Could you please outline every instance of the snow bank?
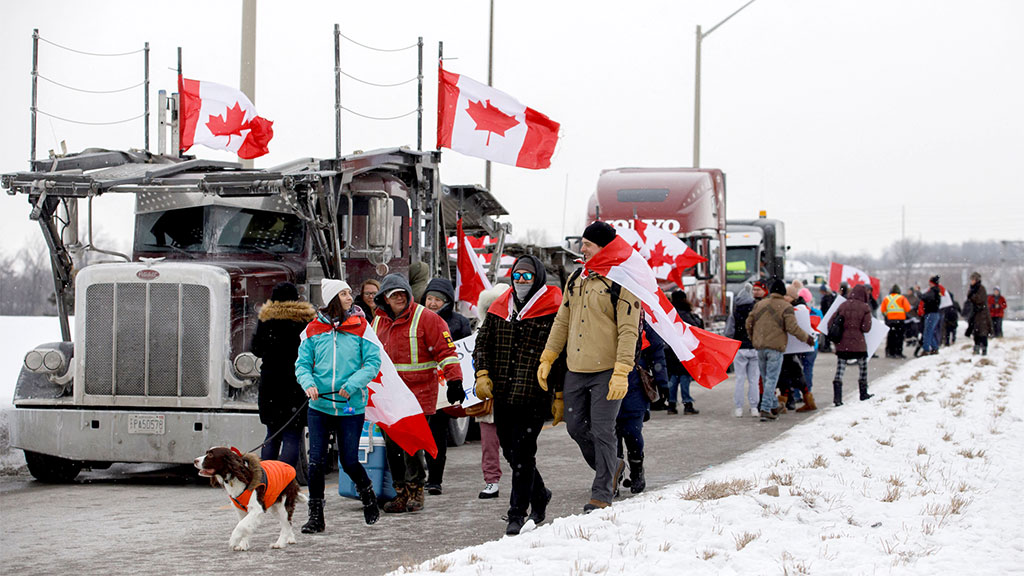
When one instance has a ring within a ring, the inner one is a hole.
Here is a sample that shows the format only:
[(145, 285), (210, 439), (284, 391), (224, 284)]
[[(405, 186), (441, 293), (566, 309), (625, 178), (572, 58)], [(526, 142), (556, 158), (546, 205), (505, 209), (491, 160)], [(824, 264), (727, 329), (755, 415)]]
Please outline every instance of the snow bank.
[[(723, 574), (860, 574), (1011, 573), (1024, 567), (1024, 534), (1020, 529), (1024, 501), (1018, 496), (1024, 470), (1024, 326), (1007, 324), (1007, 338), (991, 342), (988, 357), (973, 356), (965, 340), (935, 356), (914, 360), (869, 387), (876, 398), (835, 408), (822, 401), (819, 416), (733, 461), (657, 491), (620, 501), (607, 510), (559, 519), (524, 534), (453, 552), (416, 566), (403, 567), (395, 573), (463, 575), (504, 574), (617, 574), (672, 575), (689, 572)], [(847, 375), (846, 386), (856, 386), (855, 372)]]

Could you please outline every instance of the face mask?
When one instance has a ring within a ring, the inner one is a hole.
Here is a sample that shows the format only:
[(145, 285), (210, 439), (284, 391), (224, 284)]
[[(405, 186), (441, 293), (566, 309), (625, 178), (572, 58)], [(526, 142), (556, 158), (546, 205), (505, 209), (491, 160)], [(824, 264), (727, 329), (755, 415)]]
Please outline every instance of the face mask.
[(533, 288), (533, 284), (512, 284), (515, 291), (517, 298), (521, 301), (525, 300), (525, 298)]

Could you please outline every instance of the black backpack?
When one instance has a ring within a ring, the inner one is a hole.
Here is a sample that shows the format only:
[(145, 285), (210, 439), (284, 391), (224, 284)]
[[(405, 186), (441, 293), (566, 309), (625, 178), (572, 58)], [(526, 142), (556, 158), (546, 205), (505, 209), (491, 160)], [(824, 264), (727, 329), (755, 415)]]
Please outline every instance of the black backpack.
[(829, 327), (827, 336), (829, 341), (838, 344), (842, 339), (844, 328), (844, 317), (838, 314), (831, 322)]
[[(620, 297), (621, 287), (618, 283), (608, 280), (605, 283), (609, 291), (611, 305), (613, 309), (613, 321), (617, 323), (617, 305)], [(567, 283), (567, 290), (570, 296), (573, 296), (574, 282), (582, 275), (583, 267), (576, 269), (571, 275)], [(565, 306), (568, 306), (568, 302), (566, 302)], [(607, 279), (602, 277), (603, 281)]]

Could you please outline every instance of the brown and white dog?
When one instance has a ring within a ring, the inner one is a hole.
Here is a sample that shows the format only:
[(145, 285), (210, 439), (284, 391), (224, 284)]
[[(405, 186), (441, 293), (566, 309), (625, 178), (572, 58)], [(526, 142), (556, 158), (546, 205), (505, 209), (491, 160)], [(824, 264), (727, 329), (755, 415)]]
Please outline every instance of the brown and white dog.
[(300, 492), (293, 467), (282, 462), (274, 461), (261, 462), (254, 454), (241, 454), (236, 448), (212, 447), (204, 455), (193, 459), (200, 476), (210, 477), (212, 484), (224, 487), (239, 516), (239, 520), (230, 537), (229, 544), (235, 551), (243, 551), (249, 548), (250, 537), (255, 533), (263, 514), (267, 512), (277, 518), (281, 526), (281, 532), (276, 542), (270, 547), (278, 549), (297, 542), (291, 524), (296, 501), (308, 502), (306, 495)]

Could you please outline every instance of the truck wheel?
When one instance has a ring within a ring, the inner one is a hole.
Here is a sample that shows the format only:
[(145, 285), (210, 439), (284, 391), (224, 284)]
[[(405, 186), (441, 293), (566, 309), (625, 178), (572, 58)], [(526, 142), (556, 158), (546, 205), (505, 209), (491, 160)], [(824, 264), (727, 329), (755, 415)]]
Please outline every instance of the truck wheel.
[(470, 425), (470, 417), (463, 417), (461, 418), (452, 418), (449, 423), (448, 438), (449, 446), (461, 446), (466, 440)]
[(62, 458), (29, 451), (25, 451), (26, 462), (31, 475), (39, 481), (47, 483), (69, 483), (75, 479), (83, 467), (82, 462)]

